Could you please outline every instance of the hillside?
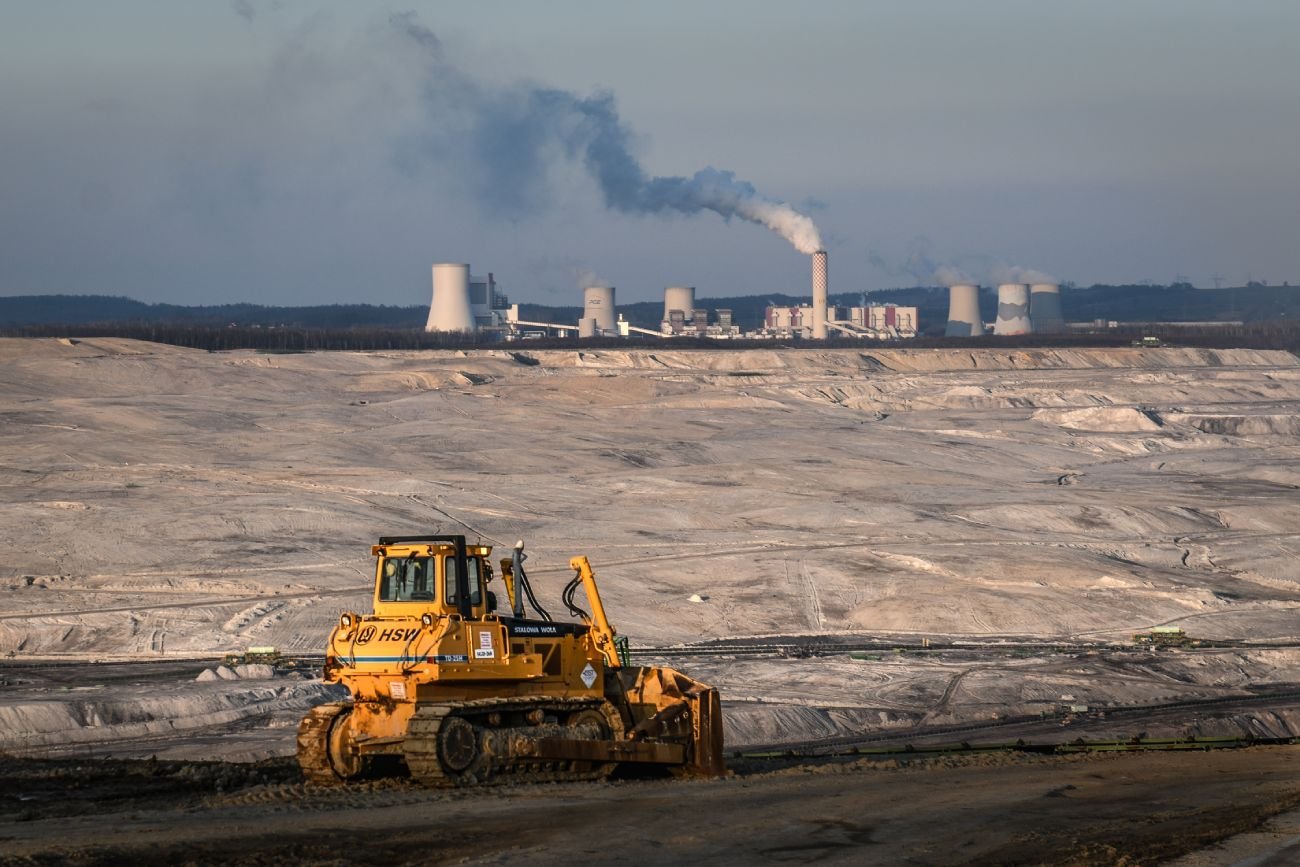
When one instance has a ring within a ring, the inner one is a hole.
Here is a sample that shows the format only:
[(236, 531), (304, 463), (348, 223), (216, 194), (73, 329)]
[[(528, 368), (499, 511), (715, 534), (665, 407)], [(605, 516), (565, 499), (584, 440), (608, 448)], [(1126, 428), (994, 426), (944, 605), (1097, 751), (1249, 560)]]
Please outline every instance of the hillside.
[[(1236, 349), (1077, 349), (575, 350), (302, 353), (202, 352), (130, 340), (0, 340), (4, 504), (0, 532), (21, 542), (0, 567), (0, 653), (14, 659), (207, 657), (258, 644), (312, 654), (342, 610), (366, 610), (371, 543), (378, 535), (458, 528), (501, 549), (525, 538), (539, 598), (558, 599), (572, 554), (591, 555), (611, 617), (635, 647), (793, 635), (1127, 642), (1155, 624), (1181, 625), (1201, 639), (1295, 644), (1300, 475), (1300, 362), (1287, 353)], [(990, 712), (1033, 715), (1063, 694), (1107, 705), (1240, 695), (1244, 684), (1300, 682), (1300, 647), (1239, 647), (1212, 658), (1052, 658), (952, 664), (890, 656), (875, 663), (697, 660), (691, 670), (726, 695), (729, 743), (747, 743), (918, 724), (958, 724)], [(48, 702), (11, 700), (6, 732), (109, 731), (55, 723)], [(183, 706), (196, 722), (236, 709), (202, 702)], [(107, 697), (102, 716), (135, 720), (123, 697)], [(302, 691), (272, 699), (293, 711)], [(0, 732), (0, 751), (17, 746)]]

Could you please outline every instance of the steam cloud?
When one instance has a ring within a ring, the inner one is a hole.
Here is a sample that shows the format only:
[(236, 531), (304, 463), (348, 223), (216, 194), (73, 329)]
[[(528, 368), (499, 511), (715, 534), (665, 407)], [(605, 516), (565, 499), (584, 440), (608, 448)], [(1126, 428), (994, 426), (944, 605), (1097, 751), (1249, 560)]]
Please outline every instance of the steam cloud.
[(481, 178), (488, 201), (517, 211), (546, 177), (556, 154), (580, 163), (598, 185), (607, 207), (627, 213), (650, 214), (714, 212), (726, 220), (736, 218), (764, 226), (783, 237), (802, 253), (810, 254), (822, 248), (820, 234), (812, 219), (783, 202), (760, 194), (754, 186), (728, 171), (707, 167), (690, 176), (649, 176), (632, 153), (632, 135), (619, 117), (612, 94), (603, 93), (584, 98), (570, 92), (551, 88), (488, 88), (443, 61), (441, 46), (435, 34), (417, 21), (413, 12), (390, 16), (390, 24), (427, 52), (434, 65), (428, 98), (439, 118), (470, 115), (476, 156), (487, 163)]
[(907, 257), (903, 263), (897, 267), (893, 266), (878, 252), (869, 253), (869, 262), (894, 277), (907, 277), (913, 279), (917, 285), (940, 285), (947, 286), (959, 283), (973, 283), (977, 281), (969, 272), (952, 264), (938, 262), (930, 253), (932, 242), (924, 236), (916, 236), (909, 241), (907, 247)]
[(871, 252), (868, 257), (872, 265), (895, 277), (905, 277), (916, 281), (917, 285), (951, 286), (956, 284), (1003, 283), (1058, 283), (1056, 279), (1045, 272), (1021, 266), (993, 262), (983, 257), (959, 257), (966, 261), (974, 260), (979, 263), (972, 268), (964, 268), (952, 263), (938, 260), (931, 254), (932, 242), (924, 236), (917, 236), (908, 241), (906, 259), (896, 267), (878, 252)]
[(998, 283), (1054, 284), (1060, 282), (1052, 276), (1044, 272), (1015, 265), (998, 265), (992, 271), (993, 280)]

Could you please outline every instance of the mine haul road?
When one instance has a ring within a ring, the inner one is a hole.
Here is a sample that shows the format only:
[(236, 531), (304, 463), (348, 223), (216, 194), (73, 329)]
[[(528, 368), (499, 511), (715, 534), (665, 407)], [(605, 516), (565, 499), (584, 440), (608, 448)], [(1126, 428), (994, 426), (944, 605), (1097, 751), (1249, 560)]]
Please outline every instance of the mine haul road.
[(1213, 752), (1042, 756), (980, 755), (898, 761), (808, 762), (778, 768), (741, 764), (729, 779), (709, 781), (630, 781), (446, 791), (426, 790), (401, 780), (325, 789), (302, 786), (290, 760), (245, 765), (150, 762), (0, 760), (0, 773), (7, 781), (0, 817), (0, 864), (443, 864), (769, 864), (1152, 864), (1196, 852), (1189, 864), (1219, 864), (1250, 854), (1261, 864), (1294, 864), (1300, 850), (1294, 828), (1300, 814), (1300, 748), (1257, 747)]

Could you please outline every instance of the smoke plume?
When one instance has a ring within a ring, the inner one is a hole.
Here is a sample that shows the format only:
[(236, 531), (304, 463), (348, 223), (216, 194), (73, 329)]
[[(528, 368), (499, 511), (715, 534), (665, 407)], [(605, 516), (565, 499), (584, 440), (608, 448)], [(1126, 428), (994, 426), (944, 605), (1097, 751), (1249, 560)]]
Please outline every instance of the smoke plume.
[(437, 56), (441, 53), (441, 42), (432, 30), (420, 23), (414, 10), (400, 13), (390, 13), (388, 21), (391, 26), (408, 37), (424, 49)]
[(767, 227), (807, 255), (821, 249), (821, 238), (813, 220), (785, 203), (759, 193), (753, 185), (724, 170), (707, 167), (690, 176), (649, 176), (633, 154), (632, 133), (620, 118), (612, 94), (600, 93), (586, 97), (555, 88), (529, 87), (493, 88), (474, 80), (441, 59), (437, 37), (418, 22), (412, 12), (391, 17), (390, 25), (428, 51), (433, 70), (427, 97), (436, 122), (444, 124), (450, 120), (468, 125), (476, 158), (485, 162), (480, 178), (485, 203), (516, 212), (536, 200), (557, 156), (578, 163), (596, 181), (607, 208), (634, 214), (696, 214), (708, 210), (728, 221), (735, 218)]

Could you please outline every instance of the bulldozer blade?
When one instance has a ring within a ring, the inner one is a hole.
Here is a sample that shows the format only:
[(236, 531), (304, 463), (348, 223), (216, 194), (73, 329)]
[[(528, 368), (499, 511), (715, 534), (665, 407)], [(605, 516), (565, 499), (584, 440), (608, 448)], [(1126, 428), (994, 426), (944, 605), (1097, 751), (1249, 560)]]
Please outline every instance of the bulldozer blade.
[(654, 742), (678, 743), (686, 748), (683, 761), (675, 763), (674, 772), (682, 775), (717, 777), (726, 773), (723, 757), (724, 735), (719, 696), (716, 689), (696, 681), (672, 669), (654, 667), (622, 670), (625, 693), (634, 717), (634, 725), (630, 734), (633, 739)]
[(705, 688), (690, 697), (693, 729), (693, 741), (690, 761), (686, 766), (687, 772), (694, 775), (716, 777), (725, 775), (723, 728), (719, 694), (716, 688)]

